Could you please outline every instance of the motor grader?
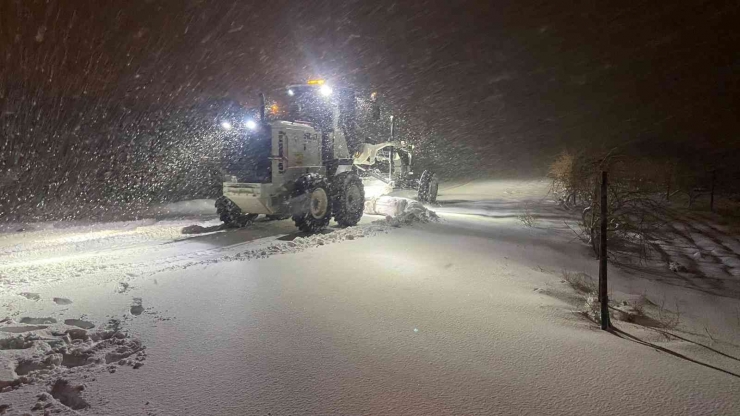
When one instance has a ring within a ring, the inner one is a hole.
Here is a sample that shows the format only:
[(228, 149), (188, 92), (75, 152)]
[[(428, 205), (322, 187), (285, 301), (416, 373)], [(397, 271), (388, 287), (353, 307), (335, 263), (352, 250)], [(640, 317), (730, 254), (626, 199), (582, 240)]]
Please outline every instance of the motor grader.
[(426, 171), (417, 179), (411, 170), (412, 148), (402, 141), (395, 140), (392, 122), (389, 140), (377, 144), (369, 143), (358, 122), (359, 118), (367, 118), (368, 114), (358, 114), (358, 108), (371, 111), (369, 117), (376, 121), (380, 119), (380, 110), (375, 95), (369, 100), (360, 100), (352, 89), (333, 88), (321, 80), (312, 80), (305, 84), (288, 85), (270, 97), (260, 93), (260, 106), (256, 112), (230, 119), (215, 120), (219, 127), (229, 132), (231, 139), (222, 152), (223, 194), (216, 202), (216, 208), (221, 220), (228, 226), (240, 227), (250, 224), (260, 213), (274, 219), (291, 218), (302, 232), (316, 232), (327, 226), (332, 218), (341, 226), (356, 225), (362, 217), (366, 195), (365, 184), (382, 185), (381, 194), (396, 188), (415, 188), (421, 201), (434, 202), (437, 192), (437, 176)]

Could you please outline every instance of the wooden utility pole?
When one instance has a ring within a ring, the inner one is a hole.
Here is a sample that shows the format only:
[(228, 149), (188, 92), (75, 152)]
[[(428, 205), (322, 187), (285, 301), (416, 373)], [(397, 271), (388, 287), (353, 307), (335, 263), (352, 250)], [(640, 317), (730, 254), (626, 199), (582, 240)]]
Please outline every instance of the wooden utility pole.
[(604, 331), (610, 328), (608, 305), (607, 274), (607, 225), (608, 221), (607, 198), (607, 172), (602, 170), (601, 193), (601, 204), (600, 209), (601, 213), (599, 257), (599, 299), (601, 307), (601, 327)]

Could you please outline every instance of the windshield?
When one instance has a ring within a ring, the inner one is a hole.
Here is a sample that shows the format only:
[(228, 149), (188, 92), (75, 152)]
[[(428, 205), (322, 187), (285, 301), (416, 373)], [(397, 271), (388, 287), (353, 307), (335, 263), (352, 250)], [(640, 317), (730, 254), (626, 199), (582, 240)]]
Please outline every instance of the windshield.
[(270, 119), (313, 123), (325, 129), (330, 128), (333, 124), (334, 113), (333, 109), (336, 105), (336, 99), (326, 92), (322, 94), (322, 89), (317, 86), (292, 86), (276, 92), (268, 97), (269, 106), (267, 108), (267, 113)]

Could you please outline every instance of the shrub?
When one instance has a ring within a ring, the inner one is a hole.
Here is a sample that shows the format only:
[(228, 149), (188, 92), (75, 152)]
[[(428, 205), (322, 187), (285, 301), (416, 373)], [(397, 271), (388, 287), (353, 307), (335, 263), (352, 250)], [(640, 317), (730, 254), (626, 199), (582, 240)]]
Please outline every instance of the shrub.
[(610, 243), (610, 251), (625, 249), (637, 252), (641, 258), (647, 257), (651, 242), (655, 233), (663, 224), (661, 217), (667, 164), (613, 153), (587, 155), (586, 153), (573, 154), (563, 151), (550, 166), (549, 176), (553, 181), (552, 190), (567, 208), (578, 207), (582, 208), (581, 233), (583, 240), (591, 244), (596, 255), (599, 256), (600, 212), (600, 193), (601, 171), (608, 171), (608, 203), (607, 210), (608, 220), (607, 231)]
[(528, 227), (534, 227), (536, 224), (536, 218), (532, 213), (529, 207), (525, 207), (524, 213), (517, 215), (516, 218), (523, 224)]

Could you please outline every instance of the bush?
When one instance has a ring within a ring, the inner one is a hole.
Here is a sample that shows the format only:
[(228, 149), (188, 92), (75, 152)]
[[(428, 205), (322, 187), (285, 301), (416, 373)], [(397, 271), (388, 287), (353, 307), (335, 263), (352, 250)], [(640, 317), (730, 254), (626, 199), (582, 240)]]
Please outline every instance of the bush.
[(535, 226), (536, 224), (537, 219), (536, 218), (532, 213), (529, 207), (530, 206), (526, 206), (524, 211), (525, 212), (516, 216), (516, 217), (521, 223), (530, 228)]
[(667, 165), (648, 160), (611, 153), (599, 155), (575, 154), (563, 152), (556, 159), (550, 167), (550, 177), (553, 181), (552, 190), (554, 194), (560, 195), (560, 203), (569, 208), (580, 208), (582, 212), (580, 233), (584, 240), (591, 244), (596, 255), (599, 256), (600, 216), (600, 193), (601, 171), (608, 171), (608, 203), (607, 210), (608, 220), (607, 231), (612, 252), (623, 249), (636, 250), (641, 257), (646, 257), (655, 233), (664, 224), (661, 215), (664, 202), (661, 192), (664, 190)]
[(548, 172), (548, 177), (553, 180), (552, 191), (562, 205), (573, 206), (577, 204), (579, 199), (582, 201), (587, 200), (592, 188), (588, 166), (588, 159), (582, 154), (575, 155), (567, 151), (562, 151), (551, 165)]

